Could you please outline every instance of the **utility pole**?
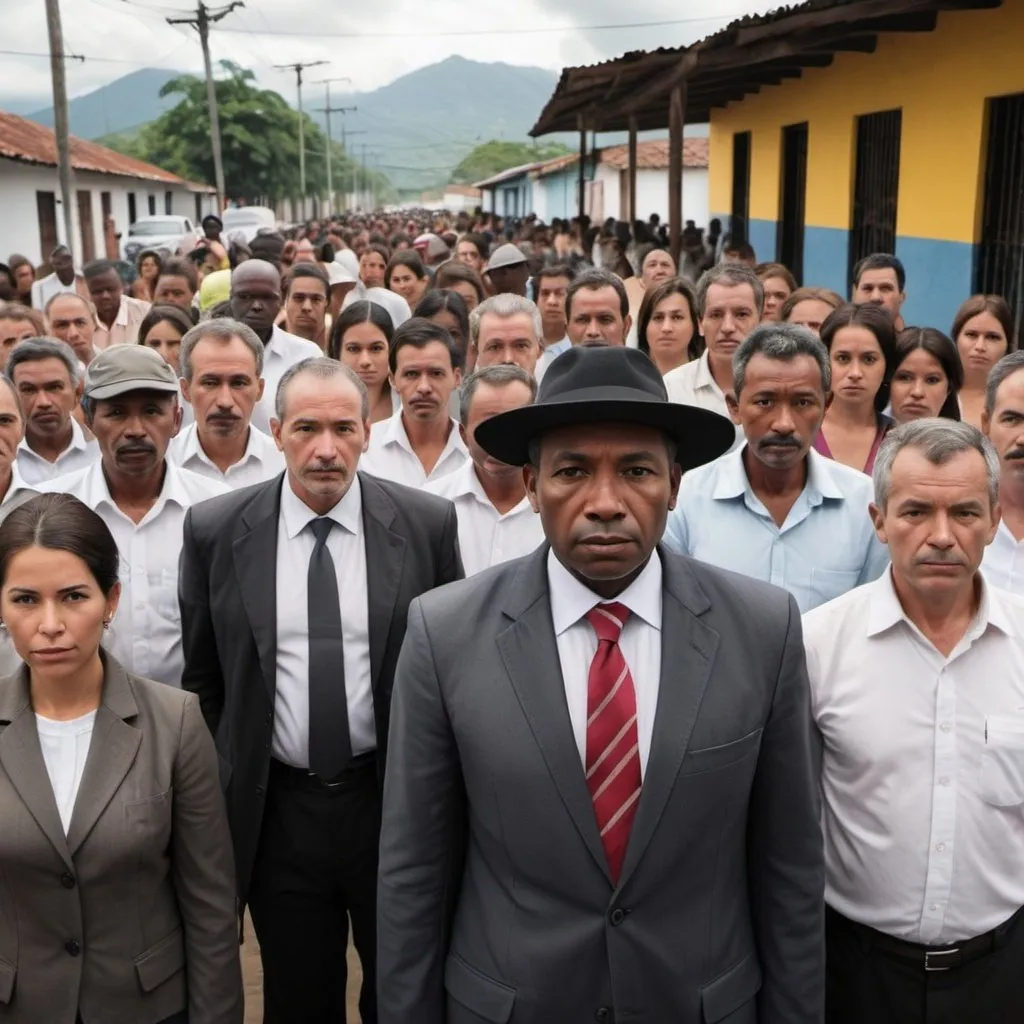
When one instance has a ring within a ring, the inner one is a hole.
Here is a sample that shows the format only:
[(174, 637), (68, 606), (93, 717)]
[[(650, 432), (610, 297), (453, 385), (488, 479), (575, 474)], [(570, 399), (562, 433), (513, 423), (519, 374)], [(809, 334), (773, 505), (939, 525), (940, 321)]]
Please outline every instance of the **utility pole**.
[(332, 107), (330, 97), (330, 86), (332, 82), (344, 81), (351, 83), (351, 79), (347, 77), (336, 77), (331, 79), (323, 80), (320, 84), (325, 84), (326, 96), (326, 106), (318, 109), (325, 114), (327, 142), (326, 147), (326, 166), (328, 195), (327, 212), (329, 216), (332, 211), (334, 199), (332, 168), (332, 148), (333, 144), (331, 114), (336, 112), (341, 113), (358, 110), (356, 107)]
[(296, 73), (299, 132), (298, 130), (299, 152), (300, 188), (300, 201), (303, 218), (305, 214), (306, 185), (305, 166), (304, 119), (302, 97), (302, 73), (304, 69), (327, 64), (325, 60), (308, 62), (297, 62), (292, 64), (274, 65), (275, 68), (282, 70), (292, 70)]
[[(356, 167), (356, 162), (350, 158), (347, 147), (348, 143), (348, 138), (355, 135), (363, 135), (368, 133), (364, 130), (346, 131), (343, 120), (342, 131), (342, 144), (346, 159), (352, 163), (353, 167), (353, 195), (357, 197), (359, 187), (358, 174)], [(346, 182), (348, 176), (346, 173)]]
[[(62, 30), (58, 0), (46, 0), (46, 9), (49, 38), (55, 129), (58, 164), (58, 172), (66, 245), (74, 254), (72, 192), (72, 175), (69, 138), (68, 111)], [(48, 260), (50, 253), (42, 253), (43, 260)]]
[(203, 53), (211, 136), (211, 145), (213, 157), (218, 213), (223, 211), (226, 199), (226, 188), (223, 164), (218, 108), (209, 47), (209, 26), (221, 20), (237, 8), (245, 6), (243, 0), (234, 0), (226, 5), (213, 11), (208, 9), (203, 0), (199, 0), (194, 18), (166, 18), (167, 23), (172, 25), (183, 24), (196, 28), (199, 34)]

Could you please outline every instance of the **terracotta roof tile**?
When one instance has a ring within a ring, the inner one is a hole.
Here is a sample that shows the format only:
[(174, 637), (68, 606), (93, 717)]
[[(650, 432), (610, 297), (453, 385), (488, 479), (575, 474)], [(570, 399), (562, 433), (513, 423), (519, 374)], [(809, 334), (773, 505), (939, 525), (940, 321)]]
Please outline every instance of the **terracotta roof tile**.
[[(669, 167), (669, 143), (667, 139), (637, 142), (637, 169), (664, 169)], [(708, 168), (708, 140), (704, 137), (684, 138), (683, 167), (691, 169)], [(601, 162), (618, 170), (625, 170), (628, 165), (628, 148), (625, 144), (601, 150)]]

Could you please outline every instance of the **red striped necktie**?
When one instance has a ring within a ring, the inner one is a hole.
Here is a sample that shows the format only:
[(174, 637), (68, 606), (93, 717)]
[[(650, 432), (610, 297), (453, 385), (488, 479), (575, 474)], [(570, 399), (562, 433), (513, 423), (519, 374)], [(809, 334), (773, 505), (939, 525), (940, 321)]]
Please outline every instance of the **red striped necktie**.
[(636, 699), (633, 680), (619, 645), (619, 637), (630, 612), (623, 604), (609, 603), (597, 606), (585, 615), (598, 637), (598, 647), (589, 671), (586, 743), (586, 779), (593, 801), (598, 825), (613, 881), (618, 883), (641, 790), (641, 775), (638, 742)]

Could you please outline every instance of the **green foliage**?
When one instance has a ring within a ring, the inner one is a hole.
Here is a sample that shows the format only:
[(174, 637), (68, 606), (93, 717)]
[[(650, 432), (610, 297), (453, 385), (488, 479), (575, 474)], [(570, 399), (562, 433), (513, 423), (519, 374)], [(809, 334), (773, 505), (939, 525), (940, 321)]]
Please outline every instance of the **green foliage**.
[(572, 150), (558, 142), (541, 145), (526, 143), (492, 140), (477, 147), (464, 158), (452, 172), (451, 181), (456, 184), (471, 184), (513, 167), (570, 154)]
[[(273, 202), (300, 196), (297, 112), (276, 92), (257, 88), (252, 71), (222, 60), (223, 75), (215, 80), (227, 196), (250, 200), (263, 196)], [(182, 97), (176, 105), (132, 136), (129, 132), (108, 137), (105, 144), (191, 180), (211, 183), (215, 181), (205, 79), (183, 74), (165, 83), (160, 96), (175, 95)], [(326, 194), (326, 135), (308, 116), (304, 115), (307, 196)], [(347, 157), (339, 144), (332, 145), (333, 184), (338, 193), (355, 181), (359, 165)], [(378, 196), (386, 202), (393, 192), (386, 177), (373, 173)]]

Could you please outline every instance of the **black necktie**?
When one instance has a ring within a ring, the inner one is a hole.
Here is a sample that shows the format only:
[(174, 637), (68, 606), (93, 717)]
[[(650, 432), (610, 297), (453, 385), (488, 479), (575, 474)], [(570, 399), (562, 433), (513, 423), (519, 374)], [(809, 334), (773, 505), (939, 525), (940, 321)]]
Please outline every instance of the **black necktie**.
[(326, 781), (334, 780), (349, 763), (352, 754), (344, 670), (342, 628), (336, 569), (326, 543), (334, 521), (322, 517), (312, 521), (310, 525), (316, 539), (308, 570), (309, 716), (309, 769)]

